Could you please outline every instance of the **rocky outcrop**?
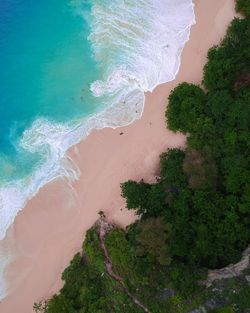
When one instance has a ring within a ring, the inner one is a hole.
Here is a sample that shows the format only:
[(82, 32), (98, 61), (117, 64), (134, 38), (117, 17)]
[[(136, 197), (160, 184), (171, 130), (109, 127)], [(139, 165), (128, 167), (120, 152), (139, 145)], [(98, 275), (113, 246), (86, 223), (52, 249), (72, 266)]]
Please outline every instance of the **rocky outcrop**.
[(223, 279), (230, 278), (238, 276), (249, 266), (250, 256), (250, 244), (247, 249), (243, 252), (241, 260), (238, 263), (234, 264), (230, 264), (230, 265), (226, 267), (221, 269), (209, 270), (207, 280), (204, 282), (208, 288), (214, 282), (212, 281)]

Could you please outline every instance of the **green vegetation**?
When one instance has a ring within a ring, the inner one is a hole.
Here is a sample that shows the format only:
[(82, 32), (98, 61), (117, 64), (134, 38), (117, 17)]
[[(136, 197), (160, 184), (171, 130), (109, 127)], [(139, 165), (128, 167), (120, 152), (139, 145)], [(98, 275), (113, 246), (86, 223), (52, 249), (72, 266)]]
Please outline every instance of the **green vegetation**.
[(206, 100), (206, 96), (204, 91), (198, 86), (192, 84), (184, 83), (177, 87), (171, 93), (169, 99), (169, 105), (167, 113), (167, 117), (168, 125), (169, 129), (176, 131), (181, 131), (185, 133), (192, 132), (196, 130), (199, 119), (203, 119), (205, 116), (203, 111), (205, 106)]
[[(161, 264), (158, 259), (159, 253), (155, 250), (145, 249), (137, 251), (141, 244), (140, 237), (143, 232), (143, 241), (147, 247), (151, 240), (157, 240), (156, 245), (164, 240), (169, 241), (169, 229), (167, 224), (158, 218), (149, 218), (146, 224), (143, 220), (129, 226), (126, 232), (118, 228), (114, 228), (105, 235), (105, 245), (115, 273), (123, 282), (128, 291), (138, 299), (152, 313), (185, 313), (197, 308), (202, 308), (203, 312), (233, 313), (249, 312), (250, 306), (250, 286), (246, 279), (248, 272), (244, 273), (239, 277), (217, 281), (209, 288), (203, 288), (196, 285), (195, 281), (206, 277), (195, 268), (188, 268), (181, 263), (173, 261), (169, 264)], [(139, 306), (135, 305), (119, 282), (110, 276), (105, 267), (105, 257), (102, 250), (95, 225), (87, 234), (83, 247), (83, 252), (75, 255), (68, 268), (64, 271), (62, 278), (65, 283), (59, 294), (54, 296), (48, 301), (42, 301), (34, 305), (34, 312), (59, 313), (90, 313), (94, 312), (101, 313), (111, 312), (118, 313), (140, 313), (144, 312)], [(166, 232), (167, 236), (163, 238), (156, 238), (152, 229), (156, 223), (163, 232)], [(144, 236), (147, 229), (149, 234), (148, 239)], [(189, 290), (185, 295), (181, 290)]]
[[(195, 292), (195, 280), (200, 280), (199, 274), (195, 278), (193, 273), (205, 273), (207, 268), (219, 268), (238, 261), (242, 252), (250, 242), (250, 188), (250, 159), (249, 138), (250, 102), (250, 18), (236, 19), (232, 21), (225, 38), (220, 45), (212, 48), (208, 54), (208, 62), (204, 68), (203, 88), (192, 84), (182, 83), (171, 92), (166, 115), (168, 126), (172, 131), (179, 131), (187, 134), (187, 146), (185, 150), (173, 149), (168, 151), (161, 156), (161, 177), (160, 181), (152, 185), (141, 182), (128, 181), (122, 184), (122, 195), (126, 198), (128, 209), (135, 209), (142, 219), (140, 223), (144, 223), (151, 218), (162, 218), (169, 226), (169, 232), (165, 247), (172, 262), (168, 265), (169, 269), (168, 277), (173, 287), (184, 296), (189, 296)], [(243, 13), (248, 16), (249, 1), (238, 1), (237, 9), (244, 8)], [(159, 227), (158, 234), (159, 238), (163, 237), (163, 232)]]
[[(198, 308), (200, 312), (223, 313), (250, 313), (250, 286), (247, 280), (250, 273), (244, 273), (239, 277), (216, 281), (208, 289), (200, 282), (206, 279), (208, 269), (219, 268), (238, 261), (250, 241), (250, 153), (249, 149), (250, 93), (250, 21), (249, 16), (250, 4), (248, 0), (237, 0), (236, 9), (246, 16), (241, 19), (237, 18), (232, 21), (225, 38), (220, 45), (212, 48), (208, 54), (208, 62), (204, 68), (203, 86), (182, 83), (171, 92), (166, 115), (168, 126), (172, 131), (179, 131), (187, 134), (187, 145), (185, 150), (171, 149), (160, 155), (161, 178), (154, 184), (149, 184), (143, 181), (129, 181), (121, 184), (121, 191), (129, 209), (135, 210), (139, 217), (138, 221), (128, 226), (126, 231), (115, 228), (106, 233), (104, 243), (100, 241), (95, 227), (88, 231), (83, 247), (83, 252), (76, 255), (61, 277), (65, 283), (59, 294), (52, 297), (49, 301), (34, 304), (34, 310), (49, 313), (100, 313), (113, 312), (140, 313), (145, 311), (133, 302), (131, 295), (135, 296), (152, 313), (186, 313)], [(116, 278), (107, 271), (107, 258), (111, 265)], [(102, 243), (106, 247), (108, 256), (102, 252)], [(105, 217), (104, 212), (99, 211), (101, 218)]]
[(75, 255), (68, 268), (66, 268), (62, 275), (64, 286), (61, 290), (59, 295), (55, 295), (49, 301), (45, 313), (99, 313), (110, 312), (139, 313), (143, 312), (133, 304), (127, 295), (127, 294), (122, 291), (118, 283), (110, 277), (108, 275), (105, 269), (104, 258), (100, 246), (98, 237), (95, 228), (92, 228), (87, 234), (83, 247), (83, 254), (79, 253)]
[[(143, 220), (153, 217), (160, 217), (169, 223), (171, 231), (170, 238), (166, 244), (172, 261), (187, 267), (203, 269), (208, 268), (219, 268), (239, 260), (242, 252), (247, 246), (250, 241), (250, 200), (249, 196), (250, 176), (249, 122), (250, 118), (250, 79), (241, 80), (250, 75), (250, 18), (234, 19), (228, 30), (225, 38), (220, 45), (211, 49), (208, 54), (208, 62), (204, 69), (204, 88), (186, 83), (181, 84), (171, 92), (169, 103), (166, 113), (169, 128), (174, 131), (180, 131), (188, 135), (186, 151), (174, 149), (168, 151), (161, 156), (161, 180), (157, 183), (152, 185), (141, 182), (128, 181), (122, 185), (122, 195), (127, 199), (127, 207), (135, 209)], [(158, 235), (162, 236), (159, 228)]]
[(236, 11), (243, 14), (244, 15), (248, 17), (250, 16), (250, 1), (248, 0), (237, 0), (236, 3)]
[(241, 313), (250, 312), (250, 288), (248, 280), (246, 279), (250, 273), (250, 266), (248, 269), (243, 272), (240, 276), (229, 279), (224, 279), (215, 281), (211, 287), (206, 290), (206, 296), (205, 294), (206, 299), (210, 299), (209, 302), (213, 304), (217, 304), (215, 308), (210, 312), (239, 312)]

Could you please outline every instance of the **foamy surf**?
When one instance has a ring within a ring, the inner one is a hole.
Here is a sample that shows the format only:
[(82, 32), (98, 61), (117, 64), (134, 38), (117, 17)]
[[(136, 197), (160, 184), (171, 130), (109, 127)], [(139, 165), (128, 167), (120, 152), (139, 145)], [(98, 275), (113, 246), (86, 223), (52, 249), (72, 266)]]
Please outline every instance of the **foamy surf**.
[(92, 15), (91, 34), (89, 38), (92, 44), (95, 59), (100, 62), (100, 65), (106, 75), (105, 79), (118, 67), (124, 67), (131, 77), (135, 77), (138, 83), (138, 87), (144, 91), (152, 91), (157, 85), (174, 79), (179, 68), (180, 62), (180, 55), (184, 45), (189, 37), (190, 26), (194, 24), (195, 20), (192, 1), (188, 0), (144, 0), (136, 1), (136, 6), (134, 0), (122, 1), (119, 0), (107, 1), (100, 0), (95, 2), (92, 11)]
[[(179, 70), (181, 52), (190, 35), (190, 28), (195, 22), (192, 0), (141, 0), (137, 1), (131, 0), (123, 1), (119, 0), (95, 0), (92, 5), (91, 16), (87, 19), (90, 24), (91, 33), (89, 39), (92, 47), (93, 55), (102, 71), (103, 75), (100, 79), (92, 83), (90, 87), (92, 94), (100, 101), (101, 109), (95, 114), (66, 123), (56, 123), (45, 118), (36, 119), (31, 127), (24, 132), (19, 144), (21, 148), (30, 153), (39, 153), (41, 157), (41, 162), (34, 172), (26, 178), (14, 181), (0, 188), (0, 241), (4, 238), (7, 230), (14, 221), (17, 214), (36, 193), (47, 183), (62, 176), (71, 181), (78, 179), (80, 175), (78, 168), (67, 156), (67, 150), (88, 136), (93, 129), (101, 129), (107, 127), (115, 128), (127, 125), (140, 118), (143, 112), (145, 91), (151, 91), (158, 85), (173, 80)], [(82, 14), (81, 1), (72, 1), (78, 14)], [(6, 293), (6, 288), (1, 288), (0, 293), (0, 300)], [(0, 281), (4, 271), (0, 271)]]

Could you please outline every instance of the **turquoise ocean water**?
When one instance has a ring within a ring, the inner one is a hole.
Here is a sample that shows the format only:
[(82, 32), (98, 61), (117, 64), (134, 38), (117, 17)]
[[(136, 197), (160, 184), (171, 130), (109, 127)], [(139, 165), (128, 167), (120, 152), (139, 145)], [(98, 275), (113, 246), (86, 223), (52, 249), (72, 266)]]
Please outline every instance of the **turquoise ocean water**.
[[(52, 132), (45, 131), (45, 123), (38, 129), (28, 136), (26, 144), (21, 142), (25, 131), (31, 128), (33, 122), (43, 118), (48, 122), (66, 124), (77, 119), (86, 117), (95, 112), (102, 105), (92, 94), (89, 87), (91, 83), (101, 76), (100, 69), (98, 69), (91, 50), (90, 42), (87, 38), (90, 32), (90, 28), (87, 22), (91, 9), (91, 3), (86, 1), (48, 0), (1, 0), (0, 6), (0, 130), (0, 239), (4, 236), (6, 229), (10, 225), (19, 209), (24, 205), (28, 197), (35, 193), (46, 181), (47, 172), (56, 171), (52, 159), (50, 165), (43, 169), (44, 165), (50, 158), (54, 158), (54, 163), (59, 161), (60, 156), (53, 156), (50, 148), (41, 136), (51, 136), (51, 146), (56, 146), (60, 142), (53, 142), (53, 127), (47, 126)], [(33, 141), (39, 138), (39, 131), (42, 144), (32, 150)], [(42, 170), (33, 177), (39, 167)]]
[[(57, 122), (64, 122), (77, 117), (87, 115), (95, 111), (97, 105), (90, 93), (88, 85), (99, 77), (99, 73), (94, 60), (91, 55), (90, 42), (86, 39), (90, 32), (88, 25), (81, 16), (77, 15), (76, 7), (70, 2), (63, 0), (40, 0), (36, 1), (30, 0), (1, 0), (0, 5), (0, 62), (1, 66), (0, 83), (0, 116), (1, 120), (0, 129), (1, 134), (0, 141), (1, 152), (0, 165), (0, 171), (1, 183), (10, 181), (28, 175), (40, 161), (39, 155), (33, 155), (22, 149), (18, 144), (23, 133), (35, 119), (42, 116)], [(87, 15), (90, 9), (90, 4), (84, 2), (81, 8)]]
[[(128, 124), (141, 117), (144, 103), (144, 92), (153, 90), (158, 84), (173, 80), (179, 69), (181, 52), (189, 36), (191, 26), (195, 23), (192, 0), (0, 0), (0, 185), (0, 240), (4, 238), (8, 227), (12, 224), (17, 213), (24, 207), (26, 203), (43, 185), (59, 176), (64, 176), (70, 179), (77, 179), (80, 174), (66, 154), (68, 148), (86, 137), (93, 128), (116, 127)], [(0, 252), (0, 277), (3, 259)], [(0, 298), (4, 292), (0, 285)]]

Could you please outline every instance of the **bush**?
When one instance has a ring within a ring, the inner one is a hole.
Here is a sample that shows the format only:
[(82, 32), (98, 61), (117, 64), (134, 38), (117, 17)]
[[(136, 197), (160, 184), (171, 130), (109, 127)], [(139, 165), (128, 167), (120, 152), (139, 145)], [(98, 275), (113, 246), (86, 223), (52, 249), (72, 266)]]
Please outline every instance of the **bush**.
[(146, 213), (149, 206), (148, 197), (149, 199), (149, 192), (151, 188), (151, 186), (141, 181), (138, 183), (131, 180), (122, 184), (121, 185), (122, 195), (127, 201), (127, 208), (130, 209), (137, 209), (137, 214), (139, 215), (143, 213)]
[(169, 97), (169, 104), (166, 113), (166, 117), (168, 126), (170, 130), (175, 131), (180, 131), (184, 133), (191, 132), (195, 130), (196, 128), (198, 117), (204, 113), (205, 106), (206, 96), (204, 92), (201, 88), (197, 86), (192, 84), (182, 83), (172, 91)]
[(250, 17), (250, 4), (249, 0), (236, 0), (236, 11), (241, 13), (247, 17)]

